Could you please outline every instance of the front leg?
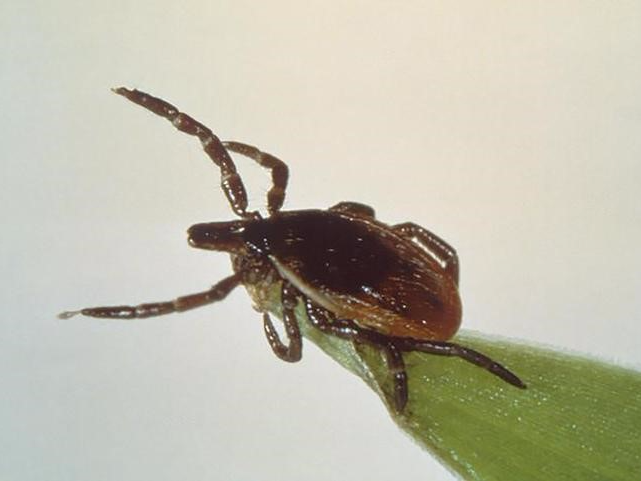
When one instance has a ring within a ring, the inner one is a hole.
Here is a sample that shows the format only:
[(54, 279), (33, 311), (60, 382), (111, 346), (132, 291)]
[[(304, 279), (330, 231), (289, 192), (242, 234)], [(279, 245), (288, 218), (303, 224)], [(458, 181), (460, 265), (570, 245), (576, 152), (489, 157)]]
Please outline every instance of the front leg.
[(246, 189), (231, 157), (219, 139), (210, 129), (187, 114), (181, 112), (173, 105), (163, 100), (136, 89), (132, 90), (122, 87), (112, 90), (119, 95), (170, 121), (174, 127), (183, 132), (196, 137), (199, 139), (205, 152), (215, 165), (219, 167), (221, 176), (221, 187), (233, 211), (242, 218), (255, 218), (260, 216), (257, 212), (247, 212), (248, 203)]
[(171, 301), (163, 302), (146, 303), (135, 306), (108, 306), (85, 308), (75, 311), (68, 311), (61, 313), (58, 317), (62, 319), (67, 319), (78, 314), (97, 318), (120, 319), (145, 318), (189, 310), (222, 300), (236, 287), (241, 283), (241, 277), (239, 274), (235, 274), (220, 281), (209, 290), (194, 294), (179, 297)]
[(243, 155), (253, 160), (260, 165), (270, 170), (272, 179), (272, 186), (267, 194), (267, 205), (268, 213), (271, 215), (280, 210), (284, 202), (289, 175), (289, 171), (287, 166), (284, 162), (272, 155), (261, 151), (256, 147), (243, 143), (232, 141), (226, 141), (221, 144), (228, 150)]

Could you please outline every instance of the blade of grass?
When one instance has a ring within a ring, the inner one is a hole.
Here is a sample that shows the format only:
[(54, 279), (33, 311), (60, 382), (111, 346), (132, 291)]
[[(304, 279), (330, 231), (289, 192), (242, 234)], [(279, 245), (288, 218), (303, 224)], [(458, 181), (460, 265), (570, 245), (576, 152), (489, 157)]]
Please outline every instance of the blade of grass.
[[(468, 332), (459, 334), (455, 341), (485, 353), (516, 372), (529, 385), (527, 390), (516, 389), (481, 369), (461, 360), (414, 352), (404, 354), (409, 382), (409, 402), (404, 412), (399, 414), (394, 411), (391, 379), (383, 358), (377, 350), (323, 334), (310, 325), (303, 308), (300, 304), (297, 313), (303, 334), (346, 368), (360, 377), (382, 398), (395, 422), (422, 446), (465, 480), (629, 480), (637, 478), (641, 472), (641, 374), (593, 359), (519, 343), (498, 340)], [(252, 294), (258, 304), (280, 317), (279, 292), (273, 289), (267, 296)]]

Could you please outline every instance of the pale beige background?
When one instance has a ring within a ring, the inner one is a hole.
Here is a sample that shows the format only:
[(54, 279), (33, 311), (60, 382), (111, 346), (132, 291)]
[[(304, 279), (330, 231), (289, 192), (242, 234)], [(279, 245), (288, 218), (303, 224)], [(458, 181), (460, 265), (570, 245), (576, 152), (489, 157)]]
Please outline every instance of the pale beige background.
[[(307, 343), (302, 363), (290, 366), (277, 360), (266, 345), (258, 317), (240, 290), (225, 303), (178, 316), (130, 323), (108, 323), (79, 318), (61, 322), (53, 317), (61, 310), (95, 304), (162, 300), (204, 288), (230, 272), (227, 257), (188, 249), (183, 231), (193, 222), (232, 218), (218, 185), (218, 175), (194, 141), (108, 91), (122, 84), (160, 94), (212, 126), (221, 137), (251, 142), (288, 160), (292, 175), (286, 208), (324, 207), (347, 198), (373, 204), (384, 221), (414, 220), (433, 229), (459, 248), (466, 328), (560, 346), (641, 367), (641, 205), (638, 194), (641, 176), (641, 4), (637, 2), (284, 2), (127, 2), (4, 2), (0, 7), (0, 106), (2, 319), (0, 323), (0, 479), (6, 480), (239, 480), (452, 479), (452, 475), (399, 432), (366, 386)], [(269, 182), (261, 169), (240, 161), (255, 205), (261, 205)]]

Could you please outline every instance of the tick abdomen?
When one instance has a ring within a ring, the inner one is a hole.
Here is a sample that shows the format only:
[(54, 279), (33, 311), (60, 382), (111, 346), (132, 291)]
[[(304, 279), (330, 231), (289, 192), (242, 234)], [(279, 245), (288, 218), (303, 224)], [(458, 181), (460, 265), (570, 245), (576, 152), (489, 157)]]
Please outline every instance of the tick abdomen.
[(398, 235), (389, 227), (368, 219), (355, 218), (341, 213), (317, 210), (309, 210), (283, 213), (248, 224), (243, 233), (244, 240), (254, 250), (272, 258), (278, 269), (308, 295), (338, 316), (357, 320), (360, 324), (391, 335), (427, 339), (449, 339), (456, 331), (460, 323), (461, 309), (458, 291), (452, 280), (439, 271), (437, 262), (411, 241)]

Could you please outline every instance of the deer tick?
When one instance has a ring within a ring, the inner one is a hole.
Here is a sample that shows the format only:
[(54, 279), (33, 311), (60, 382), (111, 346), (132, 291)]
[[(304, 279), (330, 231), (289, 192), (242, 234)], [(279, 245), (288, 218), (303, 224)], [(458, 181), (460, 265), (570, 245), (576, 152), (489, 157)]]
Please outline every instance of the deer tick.
[[(419, 351), (432, 354), (458, 357), (483, 368), (516, 387), (525, 388), (525, 384), (512, 372), (479, 352), (449, 341), (459, 328), (462, 311), (458, 288), (459, 262), (455, 250), (446, 242), (428, 230), (410, 222), (390, 226), (377, 220), (372, 207), (354, 202), (341, 202), (326, 210), (281, 211), (289, 175), (286, 163), (250, 145), (234, 141), (222, 142), (210, 129), (165, 101), (140, 91), (117, 87), (114, 92), (168, 120), (179, 130), (199, 139), (205, 152), (220, 170), (222, 189), (239, 220), (196, 224), (188, 229), (188, 242), (192, 247), (230, 253), (234, 273), (207, 290), (168, 301), (128, 306), (91, 307), (59, 314), (63, 319), (78, 314), (101, 318), (142, 318), (189, 310), (222, 300), (237, 286), (244, 285), (250, 293), (276, 285), (280, 289), (283, 320), (288, 343), (282, 342), (267, 311), (262, 314), (266, 338), (276, 356), (285, 361), (294, 362), (301, 359), (302, 338), (294, 309), (302, 301), (311, 324), (322, 332), (355, 342), (366, 343), (382, 351), (394, 382), (394, 408), (401, 413), (408, 400), (407, 376), (402, 352)], [(271, 171), (272, 185), (267, 194), (267, 218), (255, 211), (249, 211), (246, 191), (229, 152), (245, 156)]]

